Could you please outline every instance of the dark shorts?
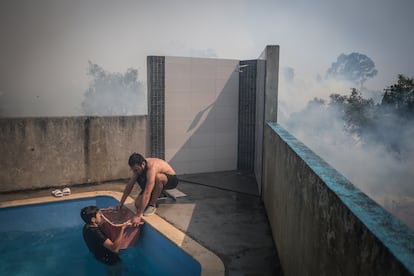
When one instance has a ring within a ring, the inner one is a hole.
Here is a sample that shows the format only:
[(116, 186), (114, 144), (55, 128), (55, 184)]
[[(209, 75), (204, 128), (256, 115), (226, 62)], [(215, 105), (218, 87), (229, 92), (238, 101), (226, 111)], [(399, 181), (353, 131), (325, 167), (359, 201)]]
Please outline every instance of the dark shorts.
[(177, 187), (178, 183), (178, 179), (176, 175), (174, 175), (164, 174), (166, 175), (168, 180), (165, 186), (164, 186), (163, 190), (173, 189)]
[[(176, 188), (178, 184), (178, 179), (176, 175), (172, 175), (164, 173), (166, 175), (167, 179), (167, 183), (164, 185), (163, 190), (167, 190)], [(144, 191), (146, 186), (146, 177), (141, 179), (140, 179), (137, 181), (140, 187), (141, 187), (141, 191), (140, 193), (141, 195)]]

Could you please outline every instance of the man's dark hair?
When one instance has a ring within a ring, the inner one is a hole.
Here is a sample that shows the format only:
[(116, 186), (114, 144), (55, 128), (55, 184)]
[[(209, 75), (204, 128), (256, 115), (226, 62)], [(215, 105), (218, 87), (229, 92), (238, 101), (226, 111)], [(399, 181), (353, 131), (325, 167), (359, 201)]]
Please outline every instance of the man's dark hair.
[(141, 165), (142, 163), (142, 162), (146, 161), (144, 157), (141, 154), (137, 153), (133, 153), (129, 158), (128, 163), (131, 168), (134, 164), (136, 164)]
[(99, 208), (96, 206), (88, 206), (83, 208), (82, 207), (80, 214), (81, 217), (85, 223), (90, 223), (92, 218), (95, 217), (97, 216), (95, 215), (99, 212)]

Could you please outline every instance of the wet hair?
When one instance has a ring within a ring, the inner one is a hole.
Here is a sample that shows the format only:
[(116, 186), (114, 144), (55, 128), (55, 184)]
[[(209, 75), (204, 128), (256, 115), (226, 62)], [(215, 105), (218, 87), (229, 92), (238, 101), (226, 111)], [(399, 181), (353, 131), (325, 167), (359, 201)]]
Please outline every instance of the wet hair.
[(146, 162), (145, 158), (140, 154), (138, 153), (134, 153), (129, 157), (128, 164), (131, 167), (136, 164), (140, 165), (143, 163), (141, 162)]
[(85, 223), (90, 223), (92, 218), (96, 217), (96, 215), (99, 211), (99, 208), (96, 206), (89, 206), (82, 208), (80, 214), (81, 217)]

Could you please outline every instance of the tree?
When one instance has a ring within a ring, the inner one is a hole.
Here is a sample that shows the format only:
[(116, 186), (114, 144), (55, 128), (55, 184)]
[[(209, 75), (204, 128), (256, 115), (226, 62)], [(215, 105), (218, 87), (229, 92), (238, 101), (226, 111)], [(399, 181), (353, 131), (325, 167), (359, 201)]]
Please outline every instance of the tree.
[(100, 66), (89, 61), (89, 63), (87, 75), (91, 76), (93, 79), (84, 95), (84, 100), (82, 103), (82, 110), (85, 115), (118, 115), (141, 114), (145, 114), (146, 100), (143, 86), (138, 80), (138, 70), (129, 67), (124, 74), (118, 73), (111, 73), (106, 71)]
[(401, 74), (398, 77), (397, 83), (390, 86), (384, 89), (384, 93), (383, 98), (381, 104), (382, 109), (384, 113), (395, 112), (400, 116), (405, 117), (414, 117), (414, 82), (413, 78), (409, 78)]
[(354, 52), (348, 55), (342, 54), (338, 57), (336, 62), (332, 63), (331, 67), (327, 70), (326, 75), (327, 80), (331, 78), (340, 79), (350, 81), (357, 85), (359, 87), (363, 87), (363, 84), (370, 78), (376, 76), (378, 72), (375, 68), (374, 62), (366, 55)]
[(331, 94), (329, 102), (316, 98), (308, 102), (307, 106), (302, 110), (292, 114), (286, 123), (289, 130), (301, 139), (305, 139), (308, 143), (319, 146), (319, 143), (328, 143), (332, 145), (345, 145), (355, 143), (365, 148), (378, 149), (384, 149), (397, 160), (412, 160), (414, 149), (412, 142), (414, 130), (414, 80), (403, 75), (399, 75), (396, 83), (384, 89), (384, 93), (381, 103), (375, 104), (373, 98), (364, 98), (358, 89), (352, 88), (349, 95)]
[(330, 94), (330, 105), (336, 107), (343, 115), (343, 119), (349, 132), (362, 136), (367, 129), (371, 129), (373, 124), (374, 116), (374, 111), (375, 107), (373, 99), (367, 99), (363, 98), (360, 92), (356, 89), (352, 88), (349, 96), (342, 96), (338, 94)]
[(380, 143), (392, 153), (399, 157), (403, 154), (407, 154), (411, 141), (412, 134), (414, 130), (411, 126), (414, 119), (414, 80), (403, 75), (399, 75), (396, 83), (384, 89), (384, 94), (380, 104), (375, 105), (372, 99), (365, 99), (357, 89), (352, 88), (350, 96), (344, 96), (337, 94), (331, 94), (329, 106), (336, 109), (341, 114), (348, 132), (356, 135), (367, 144), (373, 142)]

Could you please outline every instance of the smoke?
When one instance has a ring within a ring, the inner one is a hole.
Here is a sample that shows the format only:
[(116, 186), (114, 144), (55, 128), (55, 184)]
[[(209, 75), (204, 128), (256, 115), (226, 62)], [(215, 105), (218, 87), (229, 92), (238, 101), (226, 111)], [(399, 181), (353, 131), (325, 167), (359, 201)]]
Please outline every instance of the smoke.
[[(414, 144), (411, 139), (414, 135), (414, 125), (408, 123), (402, 124), (401, 118), (393, 114), (388, 114), (380, 133), (377, 128), (374, 133), (367, 129), (364, 133), (364, 139), (348, 131), (343, 116), (343, 111), (334, 105), (330, 105), (329, 95), (334, 94), (348, 95), (354, 83), (340, 80), (315, 78), (310, 80), (301, 80), (291, 74), (283, 74), (280, 81), (278, 119), (280, 124), (322, 158), (346, 177), (357, 187), (412, 228), (414, 229), (414, 216), (412, 211), (414, 204), (414, 186), (412, 185), (414, 161)], [(375, 103), (382, 97), (382, 92), (365, 90), (365, 95), (372, 95), (376, 97)], [(390, 149), (389, 145), (397, 146), (395, 150)], [(295, 72), (292, 68), (283, 72)], [(380, 135), (382, 139), (374, 139)]]
[(205, 58), (217, 58), (218, 55), (217, 54), (215, 50), (210, 48), (206, 48), (208, 49), (190, 49), (186, 52), (188, 52), (187, 56)]
[(89, 61), (88, 74), (92, 79), (87, 90), (84, 92), (84, 99), (82, 103), (82, 110), (85, 115), (98, 115), (102, 116), (115, 115), (133, 115), (146, 114), (147, 112), (146, 95), (144, 85), (138, 81), (138, 69), (128, 68), (124, 74), (120, 73), (112, 73), (105, 70), (100, 66)]

